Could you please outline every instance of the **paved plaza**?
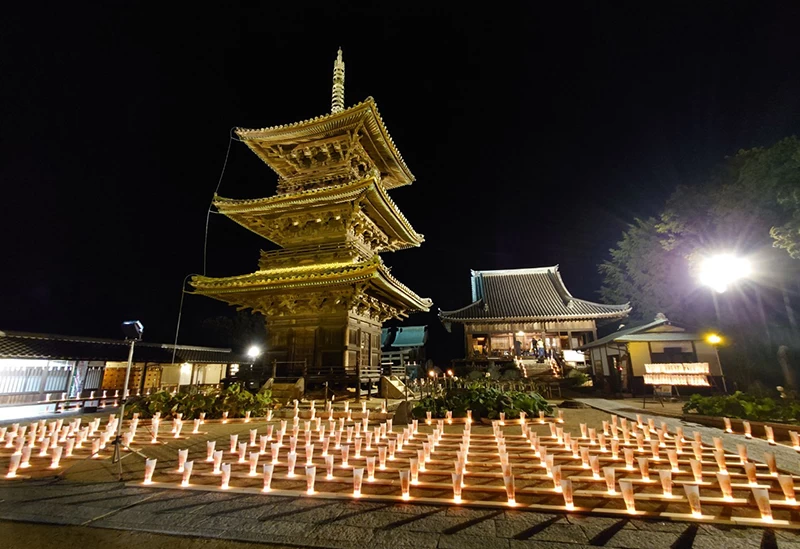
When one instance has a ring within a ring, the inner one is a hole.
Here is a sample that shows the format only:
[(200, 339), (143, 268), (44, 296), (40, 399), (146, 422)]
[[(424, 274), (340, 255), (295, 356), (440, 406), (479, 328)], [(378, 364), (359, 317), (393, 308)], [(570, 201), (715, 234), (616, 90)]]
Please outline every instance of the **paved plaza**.
[[(82, 530), (90, 540), (113, 532), (111, 545), (127, 545), (125, 533), (136, 532), (198, 538), (198, 547), (207, 547), (209, 538), (224, 546), (223, 540), (296, 547), (452, 548), (579, 547), (651, 548), (670, 547), (726, 548), (775, 547), (800, 549), (800, 533), (757, 528), (717, 527), (712, 525), (507, 510), (494, 510), (425, 505), (296, 498), (263, 495), (177, 490), (155, 490), (116, 482), (110, 460), (87, 460), (73, 465), (64, 477), (0, 483), (0, 531), (5, 547), (37, 547), (42, 545), (31, 538), (31, 525), (70, 525), (70, 540), (79, 539)], [(635, 418), (635, 413), (626, 412), (624, 403), (598, 399), (584, 400), (607, 412)], [(796, 473), (798, 455), (790, 449), (768, 447), (777, 452), (780, 465)], [(123, 461), (126, 480), (139, 480), (143, 464), (138, 456)], [(568, 410), (565, 417), (580, 422), (599, 410)], [(749, 441), (753, 457), (769, 446), (763, 441)], [(175, 459), (173, 445), (151, 450), (163, 452), (163, 459)], [(709, 437), (719, 435), (720, 430), (690, 426)], [(221, 429), (197, 440), (195, 444), (205, 444), (204, 440), (221, 436)], [(680, 420), (663, 418), (673, 430)], [(734, 447), (741, 437), (732, 436), (725, 440)], [(20, 522), (30, 523), (21, 535)], [(228, 424), (217, 429), (237, 428)]]

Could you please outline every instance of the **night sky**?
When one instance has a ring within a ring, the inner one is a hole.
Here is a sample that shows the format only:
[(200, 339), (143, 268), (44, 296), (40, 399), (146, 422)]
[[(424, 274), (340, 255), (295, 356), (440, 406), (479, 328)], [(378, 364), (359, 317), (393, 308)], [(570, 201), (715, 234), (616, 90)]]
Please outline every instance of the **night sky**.
[[(656, 214), (676, 184), (699, 184), (726, 155), (800, 132), (800, 9), (797, 3), (694, 2), (641, 12), (636, 4), (607, 6), (573, 4), (556, 13), (532, 2), (526, 13), (484, 3), (480, 12), (433, 8), (380, 13), (369, 3), (310, 9), (308, 3), (248, 2), (211, 10), (188, 4), (181, 10), (169, 3), (91, 11), (74, 5), (25, 13), (7, 6), (0, 22), (0, 112), (3, 249), (0, 272), (0, 329), (117, 337), (121, 320), (138, 317), (145, 325), (148, 341), (172, 341), (183, 276), (202, 270), (206, 212), (225, 160), (231, 126), (258, 127), (289, 123), (329, 113), (332, 65), (339, 45), (345, 53), (347, 107), (372, 95), (417, 182), (390, 192), (417, 231), (427, 236), (423, 247), (382, 255), (399, 279), (435, 303), (431, 315), (413, 315), (410, 324), (432, 323), (435, 348), (446, 339), (434, 312), (465, 306), (470, 301), (469, 269), (521, 268), (560, 264), (565, 283), (575, 296), (594, 300), (601, 281), (596, 269), (632, 218)], [(221, 277), (255, 270), (260, 249), (275, 247), (220, 215), (210, 216), (207, 274)], [(241, 143), (233, 142), (219, 194), (237, 198), (273, 195), (277, 176)], [(203, 297), (187, 296), (180, 343), (202, 344), (200, 320), (229, 310)]]

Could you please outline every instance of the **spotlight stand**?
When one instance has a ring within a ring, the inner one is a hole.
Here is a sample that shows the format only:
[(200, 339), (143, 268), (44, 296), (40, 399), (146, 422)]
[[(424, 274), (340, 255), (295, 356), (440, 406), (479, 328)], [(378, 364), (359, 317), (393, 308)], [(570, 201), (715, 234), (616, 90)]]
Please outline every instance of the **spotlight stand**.
[(112, 463), (118, 463), (118, 475), (120, 482), (122, 479), (122, 460), (125, 456), (121, 456), (121, 447), (122, 443), (121, 434), (125, 408), (129, 393), (128, 387), (135, 345), (136, 341), (140, 341), (143, 333), (143, 325), (138, 321), (127, 321), (122, 324), (122, 330), (126, 337), (130, 342), (130, 346), (123, 389), (123, 393), (119, 415), (116, 436), (113, 443), (114, 451), (112, 459)]

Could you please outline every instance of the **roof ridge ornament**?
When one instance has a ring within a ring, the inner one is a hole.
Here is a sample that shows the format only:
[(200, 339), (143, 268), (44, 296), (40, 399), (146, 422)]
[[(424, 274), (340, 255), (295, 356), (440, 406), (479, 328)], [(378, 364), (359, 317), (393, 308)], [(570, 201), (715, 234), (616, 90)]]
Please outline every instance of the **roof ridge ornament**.
[(341, 46), (338, 50), (337, 57), (334, 63), (331, 111), (333, 113), (343, 112), (344, 108), (344, 92), (345, 70), (345, 65), (342, 56)]

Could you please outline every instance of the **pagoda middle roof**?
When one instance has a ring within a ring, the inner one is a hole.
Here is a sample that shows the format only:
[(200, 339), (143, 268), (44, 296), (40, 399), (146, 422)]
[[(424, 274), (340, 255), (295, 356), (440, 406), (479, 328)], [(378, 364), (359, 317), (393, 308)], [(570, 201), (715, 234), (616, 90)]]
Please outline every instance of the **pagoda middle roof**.
[(500, 322), (505, 321), (545, 321), (614, 318), (626, 316), (631, 310), (630, 304), (616, 305), (607, 305), (574, 298), (565, 287), (557, 266), (510, 270), (472, 271), (472, 291), (473, 303), (463, 308), (451, 311), (439, 311), (440, 320), (457, 322), (472, 321)]
[(296, 145), (353, 132), (363, 129), (365, 139), (362, 140), (362, 145), (383, 175), (383, 182), (388, 189), (412, 183), (415, 179), (396, 147), (383, 122), (374, 99), (369, 96), (366, 100), (340, 112), (333, 113), (294, 123), (256, 129), (237, 128), (235, 132), (248, 147), (275, 171), (280, 174), (282, 166), (272, 164), (282, 162), (270, 157), (264, 149), (271, 146), (282, 145)]
[(243, 298), (234, 298), (235, 294), (255, 293), (296, 289), (312, 289), (316, 287), (344, 285), (361, 282), (368, 282), (383, 293), (392, 297), (410, 310), (427, 312), (432, 304), (430, 299), (420, 297), (390, 274), (389, 269), (377, 255), (366, 261), (337, 262), (267, 269), (257, 271), (249, 274), (220, 278), (196, 276), (191, 279), (191, 283), (197, 293), (213, 297), (230, 302), (244, 302)]
[(370, 218), (398, 243), (393, 249), (399, 249), (418, 246), (424, 241), (424, 236), (416, 232), (380, 183), (376, 182), (374, 178), (368, 178), (361, 181), (256, 199), (233, 199), (215, 196), (214, 204), (220, 212), (239, 224), (261, 236), (271, 240), (272, 232), (258, 219), (266, 216), (273, 217), (283, 213), (299, 211), (306, 212), (318, 207), (344, 203), (351, 203), (360, 198), (364, 198), (364, 203), (369, 209)]

